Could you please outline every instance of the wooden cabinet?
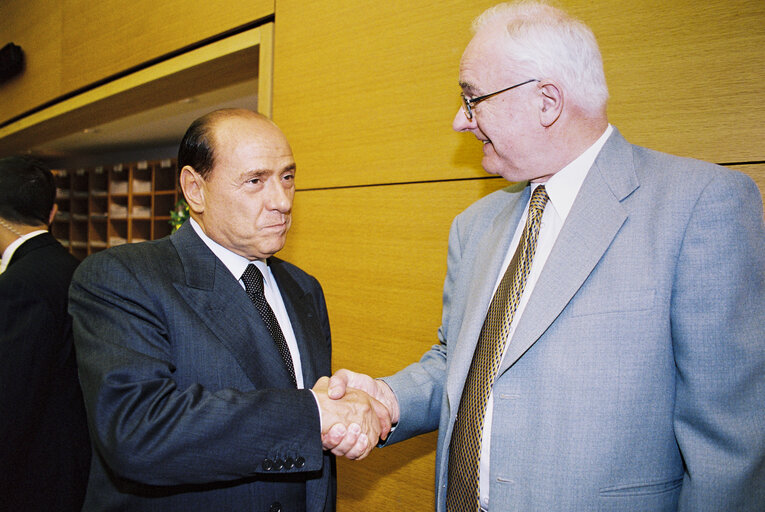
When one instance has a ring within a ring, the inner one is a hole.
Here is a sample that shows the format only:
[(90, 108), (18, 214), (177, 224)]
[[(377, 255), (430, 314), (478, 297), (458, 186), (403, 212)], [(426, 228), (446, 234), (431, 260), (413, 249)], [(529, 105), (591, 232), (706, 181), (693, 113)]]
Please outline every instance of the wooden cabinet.
[(58, 211), (51, 228), (54, 236), (69, 249), (72, 254), (81, 259), (88, 255), (112, 246), (160, 238), (171, 234), (170, 213), (180, 196), (178, 185), (175, 160), (168, 159), (152, 162), (144, 161), (131, 164), (121, 164), (110, 167), (97, 167), (89, 169), (55, 170)]

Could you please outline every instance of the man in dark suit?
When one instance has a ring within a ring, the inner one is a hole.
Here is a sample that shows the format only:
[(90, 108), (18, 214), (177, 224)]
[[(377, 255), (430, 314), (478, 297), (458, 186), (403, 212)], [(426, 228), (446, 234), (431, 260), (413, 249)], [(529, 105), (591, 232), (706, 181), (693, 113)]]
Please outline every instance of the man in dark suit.
[(290, 224), (295, 185), (295, 163), (286, 138), (273, 122), (249, 110), (224, 110), (210, 113), (191, 124), (179, 149), (180, 182), (192, 218), (167, 239), (113, 248), (87, 258), (76, 272), (71, 289), (71, 307), (82, 383), (95, 452), (84, 510), (239, 511), (331, 511), (335, 509), (335, 469), (333, 455), (323, 449), (322, 437), (331, 427), (361, 432), (370, 440), (386, 434), (390, 424), (376, 419), (385, 409), (361, 391), (344, 402), (334, 402), (325, 395), (330, 366), (330, 328), (322, 289), (315, 278), (273, 255), (283, 247)]
[(47, 227), (55, 214), (55, 185), (51, 172), (39, 162), (21, 156), (0, 159), (0, 285), (0, 510), (38, 510), (79, 511), (84, 497), (90, 459), (90, 448), (82, 396), (78, 382), (70, 317), (67, 312), (68, 288), (78, 261), (48, 233)]
[(630, 144), (606, 118), (607, 89), (599, 49), (590, 29), (564, 12), (543, 2), (519, 2), (488, 9), (474, 24), (476, 32), (462, 56), (460, 71), (463, 105), (454, 118), (453, 129), (473, 134), (483, 145), (483, 169), (515, 183), (474, 203), (454, 220), (450, 235), (439, 342), (420, 361), (381, 381), (342, 370), (330, 385), (339, 397), (346, 384), (364, 388), (389, 406), (396, 425), (389, 444), (437, 428), (436, 503), (437, 511), (765, 511), (765, 234), (761, 194), (750, 177), (712, 164), (664, 154)]

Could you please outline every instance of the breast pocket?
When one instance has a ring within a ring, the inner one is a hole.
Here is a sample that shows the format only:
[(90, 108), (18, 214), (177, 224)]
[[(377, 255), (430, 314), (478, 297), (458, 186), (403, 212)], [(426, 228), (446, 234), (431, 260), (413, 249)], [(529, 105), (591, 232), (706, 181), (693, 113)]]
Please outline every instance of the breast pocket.
[(574, 299), (568, 309), (571, 317), (577, 317), (615, 313), (638, 312), (653, 309), (656, 305), (656, 291), (652, 289), (639, 290), (629, 289), (616, 289), (607, 293), (591, 294), (583, 294)]

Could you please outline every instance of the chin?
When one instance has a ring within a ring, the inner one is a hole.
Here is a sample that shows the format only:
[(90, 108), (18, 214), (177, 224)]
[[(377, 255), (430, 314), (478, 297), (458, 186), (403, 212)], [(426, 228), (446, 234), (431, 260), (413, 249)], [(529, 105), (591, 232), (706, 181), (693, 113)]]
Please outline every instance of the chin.
[(286, 239), (283, 239), (267, 245), (261, 248), (263, 253), (268, 255), (268, 257), (275, 255), (277, 253), (284, 247)]
[(504, 177), (501, 166), (495, 164), (497, 162), (493, 162), (484, 158), (482, 162), (482, 167), (488, 174), (502, 176)]
[(495, 175), (503, 178), (508, 181), (513, 182), (523, 181), (527, 178), (522, 178), (519, 170), (508, 166), (494, 160), (484, 158), (482, 161), (482, 167), (488, 174)]

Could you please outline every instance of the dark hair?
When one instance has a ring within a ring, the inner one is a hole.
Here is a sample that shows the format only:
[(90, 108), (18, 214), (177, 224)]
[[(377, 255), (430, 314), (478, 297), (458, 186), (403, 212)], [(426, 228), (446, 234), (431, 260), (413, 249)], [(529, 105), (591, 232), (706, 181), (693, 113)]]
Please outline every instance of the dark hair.
[(190, 166), (206, 180), (214, 165), (215, 156), (212, 138), (214, 120), (218, 117), (214, 111), (201, 117), (195, 120), (187, 130), (181, 142), (178, 153), (178, 168), (179, 172), (185, 166)]
[(186, 166), (190, 166), (206, 180), (215, 166), (214, 130), (218, 122), (225, 118), (238, 117), (253, 117), (268, 120), (263, 115), (250, 110), (235, 108), (225, 108), (210, 112), (192, 122), (182, 139), (178, 153), (178, 168), (179, 172)]
[(0, 217), (12, 222), (28, 225), (48, 224), (50, 213), (55, 202), (56, 188), (52, 173), (48, 167), (41, 162), (28, 157), (13, 156), (0, 159)]

